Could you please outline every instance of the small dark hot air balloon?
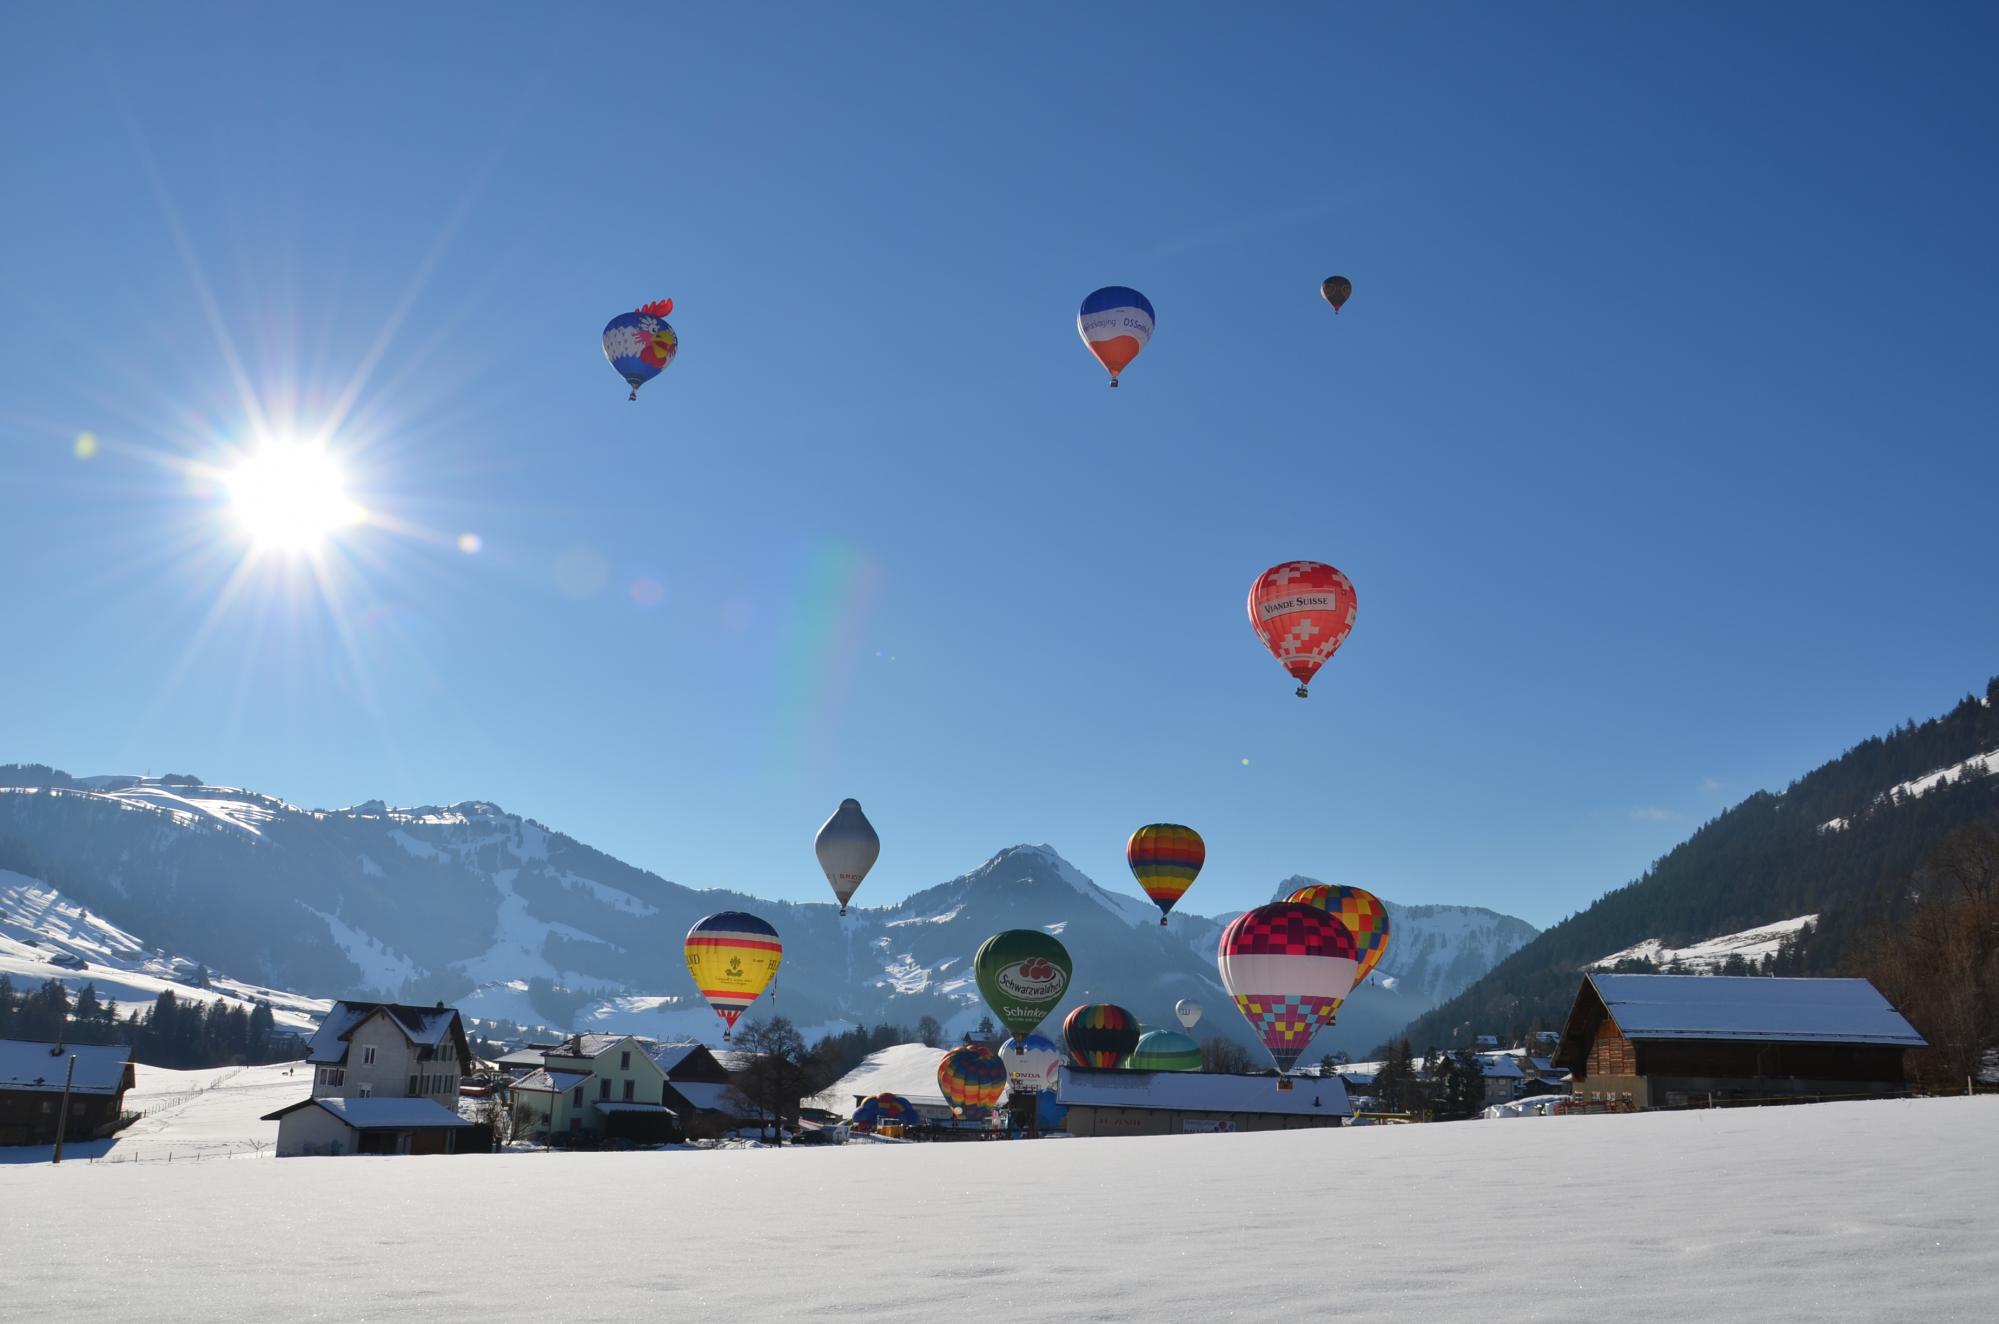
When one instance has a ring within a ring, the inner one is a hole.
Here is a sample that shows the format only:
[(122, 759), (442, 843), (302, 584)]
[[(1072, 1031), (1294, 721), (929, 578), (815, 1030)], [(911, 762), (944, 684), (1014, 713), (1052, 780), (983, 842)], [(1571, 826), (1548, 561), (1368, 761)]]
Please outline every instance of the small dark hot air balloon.
[(1323, 296), (1337, 314), (1352, 294), (1352, 283), (1346, 277), (1334, 275), (1327, 278), (1322, 282), (1321, 291)]

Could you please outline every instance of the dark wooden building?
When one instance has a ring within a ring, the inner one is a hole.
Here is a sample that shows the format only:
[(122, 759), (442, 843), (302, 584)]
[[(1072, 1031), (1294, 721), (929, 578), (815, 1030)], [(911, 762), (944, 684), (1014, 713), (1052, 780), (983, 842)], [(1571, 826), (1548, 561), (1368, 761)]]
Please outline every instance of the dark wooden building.
[(110, 1135), (122, 1115), (124, 1094), (134, 1086), (135, 1076), (128, 1046), (0, 1040), (0, 1145), (53, 1145), (71, 1056), (77, 1059), (71, 1080), (65, 1139), (76, 1142)]
[(1642, 1109), (1693, 1107), (1755, 1099), (1868, 1096), (1898, 1093), (1904, 1086), (1904, 1053), (1926, 1042), (1867, 980), (1591, 973), (1584, 978), (1553, 1061), (1573, 1072), (1573, 1095), (1579, 1106)]

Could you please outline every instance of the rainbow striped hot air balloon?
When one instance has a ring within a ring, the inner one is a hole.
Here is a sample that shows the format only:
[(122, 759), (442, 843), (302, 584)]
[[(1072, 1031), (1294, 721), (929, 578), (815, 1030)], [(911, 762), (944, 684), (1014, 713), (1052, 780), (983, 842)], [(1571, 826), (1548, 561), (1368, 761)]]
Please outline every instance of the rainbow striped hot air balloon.
[(1156, 822), (1140, 828), (1127, 840), (1127, 863), (1141, 887), (1162, 912), (1161, 926), (1166, 926), (1168, 912), (1184, 896), (1205, 863), (1205, 845), (1197, 831), (1182, 825)]
[(1140, 1037), (1138, 1020), (1127, 1010), (1114, 1004), (1096, 1003), (1076, 1007), (1064, 1021), (1063, 1033), (1071, 1057), (1078, 1065), (1089, 1068), (1109, 1069), (1118, 1067), (1136, 1046)]
[(991, 1050), (981, 1044), (965, 1044), (951, 1050), (938, 1061), (937, 1076), (941, 1092), (957, 1117), (982, 1117), (996, 1107), (1007, 1085), (1007, 1070)]
[(1371, 893), (1360, 888), (1343, 885), (1314, 884), (1294, 890), (1286, 899), (1292, 902), (1313, 905), (1338, 917), (1354, 936), (1358, 957), (1358, 965), (1354, 983), (1356, 988), (1366, 979), (1385, 956), (1390, 936), (1390, 919), (1384, 903)]
[(776, 930), (764, 920), (746, 913), (730, 911), (704, 917), (689, 930), (685, 943), (685, 960), (697, 987), (725, 1024), (724, 1039), (726, 1043), (738, 1018), (770, 984), (782, 960), (782, 945)]
[(1142, 293), (1127, 287), (1112, 286), (1095, 290), (1082, 301), (1077, 320), (1078, 331), (1088, 349), (1109, 372), (1111, 387), (1119, 386), (1119, 375), (1149, 342), (1155, 323), (1153, 307)]

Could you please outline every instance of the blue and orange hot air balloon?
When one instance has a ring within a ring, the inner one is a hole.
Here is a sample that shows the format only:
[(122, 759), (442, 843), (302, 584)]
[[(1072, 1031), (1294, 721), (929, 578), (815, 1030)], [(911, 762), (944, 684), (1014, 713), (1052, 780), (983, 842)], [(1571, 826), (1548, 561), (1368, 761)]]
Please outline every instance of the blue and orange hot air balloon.
[(1140, 1023), (1131, 1012), (1115, 1004), (1095, 1003), (1076, 1007), (1065, 1020), (1063, 1028), (1064, 1038), (1072, 1060), (1084, 1068), (1115, 1069), (1135, 1049), (1140, 1037)]
[(1161, 926), (1167, 926), (1167, 915), (1199, 874), (1205, 860), (1205, 845), (1198, 832), (1182, 824), (1154, 823), (1140, 828), (1132, 834), (1127, 843), (1127, 863), (1141, 887), (1162, 912)]
[(1008, 1083), (1007, 1070), (992, 1050), (981, 1044), (964, 1044), (945, 1053), (938, 1063), (937, 1078), (941, 1092), (957, 1117), (974, 1119), (988, 1115), (997, 1104)]
[(701, 994), (723, 1020), (725, 1043), (738, 1018), (772, 982), (782, 960), (782, 945), (776, 930), (764, 920), (745, 912), (720, 912), (697, 921), (687, 934), (684, 952), (687, 966)]
[(629, 398), (635, 402), (637, 389), (656, 376), (672, 362), (678, 351), (678, 335), (664, 319), (673, 310), (673, 300), (665, 299), (647, 303), (632, 312), (621, 313), (605, 325), (602, 340), (604, 355), (632, 389)]
[(1095, 290), (1082, 301), (1077, 320), (1077, 328), (1087, 348), (1109, 372), (1111, 387), (1119, 386), (1119, 375), (1148, 344), (1154, 329), (1154, 309), (1144, 295), (1129, 287), (1113, 286)]

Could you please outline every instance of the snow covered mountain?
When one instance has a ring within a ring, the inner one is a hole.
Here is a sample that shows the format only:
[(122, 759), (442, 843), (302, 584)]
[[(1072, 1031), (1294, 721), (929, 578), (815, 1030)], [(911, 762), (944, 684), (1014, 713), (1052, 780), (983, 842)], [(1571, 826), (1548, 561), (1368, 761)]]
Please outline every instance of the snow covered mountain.
[(1592, 963), (1591, 969), (1609, 970), (1626, 961), (1645, 961), (1656, 967), (1659, 973), (1717, 973), (1731, 957), (1740, 957), (1746, 962), (1755, 963), (1775, 954), (1784, 939), (1818, 920), (1818, 914), (1810, 914), (1715, 937), (1682, 947), (1669, 947), (1656, 938), (1648, 938)]
[[(767, 1010), (788, 1016), (806, 1032), (879, 1021), (911, 1025), (928, 1013), (955, 1035), (984, 1016), (968, 965), (976, 946), (997, 929), (1038, 926), (1060, 936), (1077, 964), (1069, 1005), (1116, 999), (1149, 1023), (1170, 1023), (1172, 1002), (1191, 995), (1212, 1011), (1200, 1032), (1246, 1036), (1215, 979), (1214, 948), (1226, 919), (1176, 914), (1166, 929), (1145, 899), (1099, 887), (1047, 846), (1012, 846), (966, 874), (888, 906), (837, 914), (834, 905), (766, 901), (740, 892), (683, 888), (486, 802), (394, 809), (376, 801), (337, 810), (309, 810), (246, 790), (206, 785), (194, 777), (77, 779), (46, 768), (0, 768), (1, 866), (170, 950), (269, 985), (326, 996), (373, 995), (421, 1002), (443, 997), (482, 1019), (713, 1039), (720, 1026), (687, 983), (681, 941), (695, 919), (721, 909), (752, 909), (784, 934), (785, 961)], [(1356, 993), (1323, 1048), (1364, 1049), (1483, 973), (1536, 932), (1522, 921), (1466, 907), (1391, 906), (1396, 940), (1374, 983)]]

